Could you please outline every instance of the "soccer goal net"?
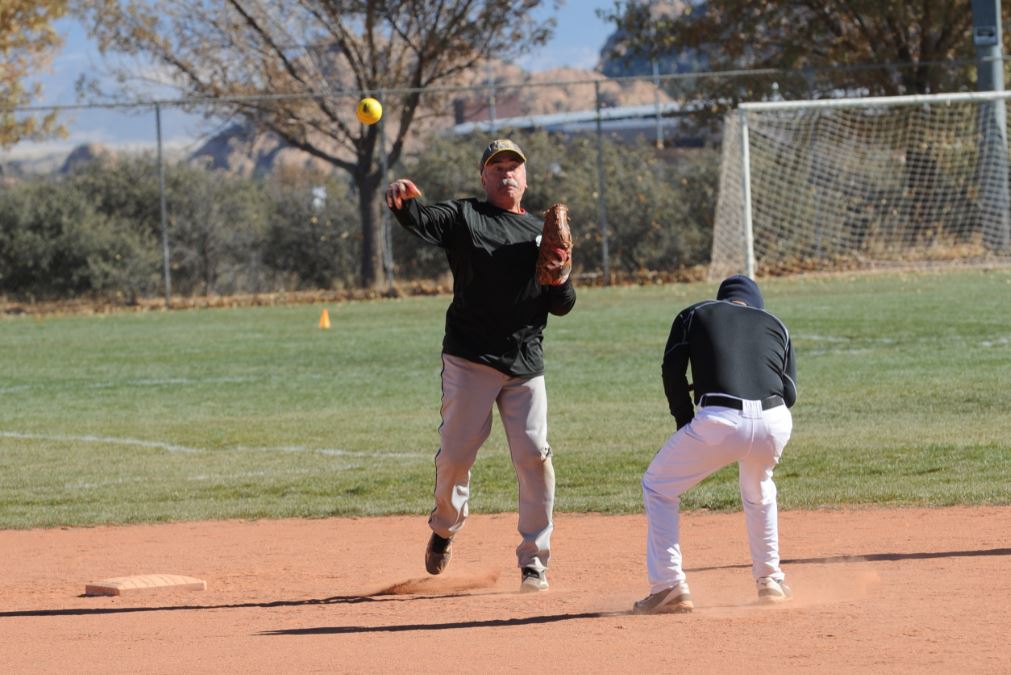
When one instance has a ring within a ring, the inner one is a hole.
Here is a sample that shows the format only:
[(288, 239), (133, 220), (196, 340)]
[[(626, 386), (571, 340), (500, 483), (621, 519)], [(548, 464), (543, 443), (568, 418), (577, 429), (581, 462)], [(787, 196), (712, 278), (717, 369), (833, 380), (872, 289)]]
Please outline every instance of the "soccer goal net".
[(1006, 107), (1011, 91), (959, 94), (743, 104), (725, 117), (721, 171), (710, 272), (715, 279), (732, 273), (771, 275), (903, 265), (916, 266), (1011, 260), (1009, 245), (1009, 215)]

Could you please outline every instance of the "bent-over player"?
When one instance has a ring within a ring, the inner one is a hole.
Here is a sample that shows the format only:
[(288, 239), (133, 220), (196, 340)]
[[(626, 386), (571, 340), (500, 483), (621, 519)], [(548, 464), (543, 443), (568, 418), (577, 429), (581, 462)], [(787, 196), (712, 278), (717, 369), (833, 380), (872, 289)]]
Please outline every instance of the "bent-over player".
[[(740, 488), (752, 563), (759, 599), (766, 602), (783, 601), (792, 595), (781, 570), (778, 543), (777, 495), (772, 473), (792, 432), (792, 418), (789, 408), (796, 401), (796, 362), (788, 330), (776, 316), (764, 310), (764, 302), (756, 282), (739, 274), (723, 280), (715, 301), (702, 301), (683, 310), (674, 319), (663, 357), (662, 378), (670, 412), (676, 419), (677, 430), (660, 449), (644, 474), (642, 485), (648, 525), (647, 560), (650, 595), (634, 604), (633, 611), (642, 614), (692, 611), (693, 603), (682, 565), (679, 528), (680, 495), (726, 464), (738, 462)], [(696, 409), (685, 372), (691, 364)]]
[(441, 574), (451, 559), (452, 542), (468, 516), (470, 470), (492, 427), (492, 405), (498, 405), (518, 483), (518, 529), (522, 539), (516, 551), (521, 572), (521, 590), (547, 590), (555, 480), (547, 434), (547, 409), (542, 342), (548, 314), (566, 315), (577, 298), (570, 278), (559, 285), (542, 285), (534, 278), (543, 223), (520, 205), (527, 186), (525, 155), (516, 143), (504, 139), (491, 142), (484, 150), (479, 167), (486, 200), (460, 199), (426, 205), (419, 201), (420, 192), (411, 180), (401, 178), (388, 186), (385, 200), (400, 224), (424, 241), (444, 248), (453, 274), (454, 297), (447, 311), (442, 352), (441, 446), (436, 455), (435, 505), (428, 520), (432, 533), (426, 551), (426, 570), (431, 574)]

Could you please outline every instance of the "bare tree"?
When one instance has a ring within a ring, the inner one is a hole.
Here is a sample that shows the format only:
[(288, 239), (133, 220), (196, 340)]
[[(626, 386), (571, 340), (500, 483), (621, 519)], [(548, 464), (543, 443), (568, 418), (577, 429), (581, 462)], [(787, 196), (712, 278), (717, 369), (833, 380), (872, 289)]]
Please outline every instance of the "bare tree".
[[(362, 236), (361, 284), (366, 287), (383, 287), (385, 243), (381, 227), (381, 195), (385, 186), (381, 166), (396, 163), (424, 105), (421, 90), (449, 82), (488, 58), (512, 58), (547, 40), (553, 27), (553, 20), (537, 23), (532, 16), (543, 0), (179, 0), (144, 3), (133, 0), (78, 0), (88, 25), (103, 50), (143, 56), (166, 68), (186, 96), (205, 98), (208, 114), (237, 116), (257, 129), (273, 132), (291, 146), (349, 173), (357, 187)], [(363, 126), (354, 119), (354, 107), (360, 94), (382, 95), (387, 143), (379, 148), (379, 125)]]

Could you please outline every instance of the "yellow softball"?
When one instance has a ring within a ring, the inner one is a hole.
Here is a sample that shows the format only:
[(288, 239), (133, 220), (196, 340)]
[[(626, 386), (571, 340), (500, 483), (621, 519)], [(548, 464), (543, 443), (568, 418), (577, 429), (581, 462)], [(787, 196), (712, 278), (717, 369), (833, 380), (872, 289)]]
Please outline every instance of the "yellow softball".
[(382, 104), (376, 99), (371, 97), (367, 97), (360, 100), (357, 106), (356, 113), (357, 118), (362, 124), (371, 125), (379, 121), (382, 115)]

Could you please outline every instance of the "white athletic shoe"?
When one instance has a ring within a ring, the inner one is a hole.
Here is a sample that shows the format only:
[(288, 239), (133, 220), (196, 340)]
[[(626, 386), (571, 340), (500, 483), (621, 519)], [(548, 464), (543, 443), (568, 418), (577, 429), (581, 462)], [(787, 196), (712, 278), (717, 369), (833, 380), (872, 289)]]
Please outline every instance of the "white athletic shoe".
[(793, 592), (783, 579), (777, 580), (771, 577), (763, 577), (756, 580), (757, 585), (759, 601), (763, 603), (777, 603), (786, 601), (792, 598)]
[(690, 613), (694, 607), (687, 582), (682, 582), (672, 587), (654, 593), (635, 603), (632, 610), (634, 614)]

